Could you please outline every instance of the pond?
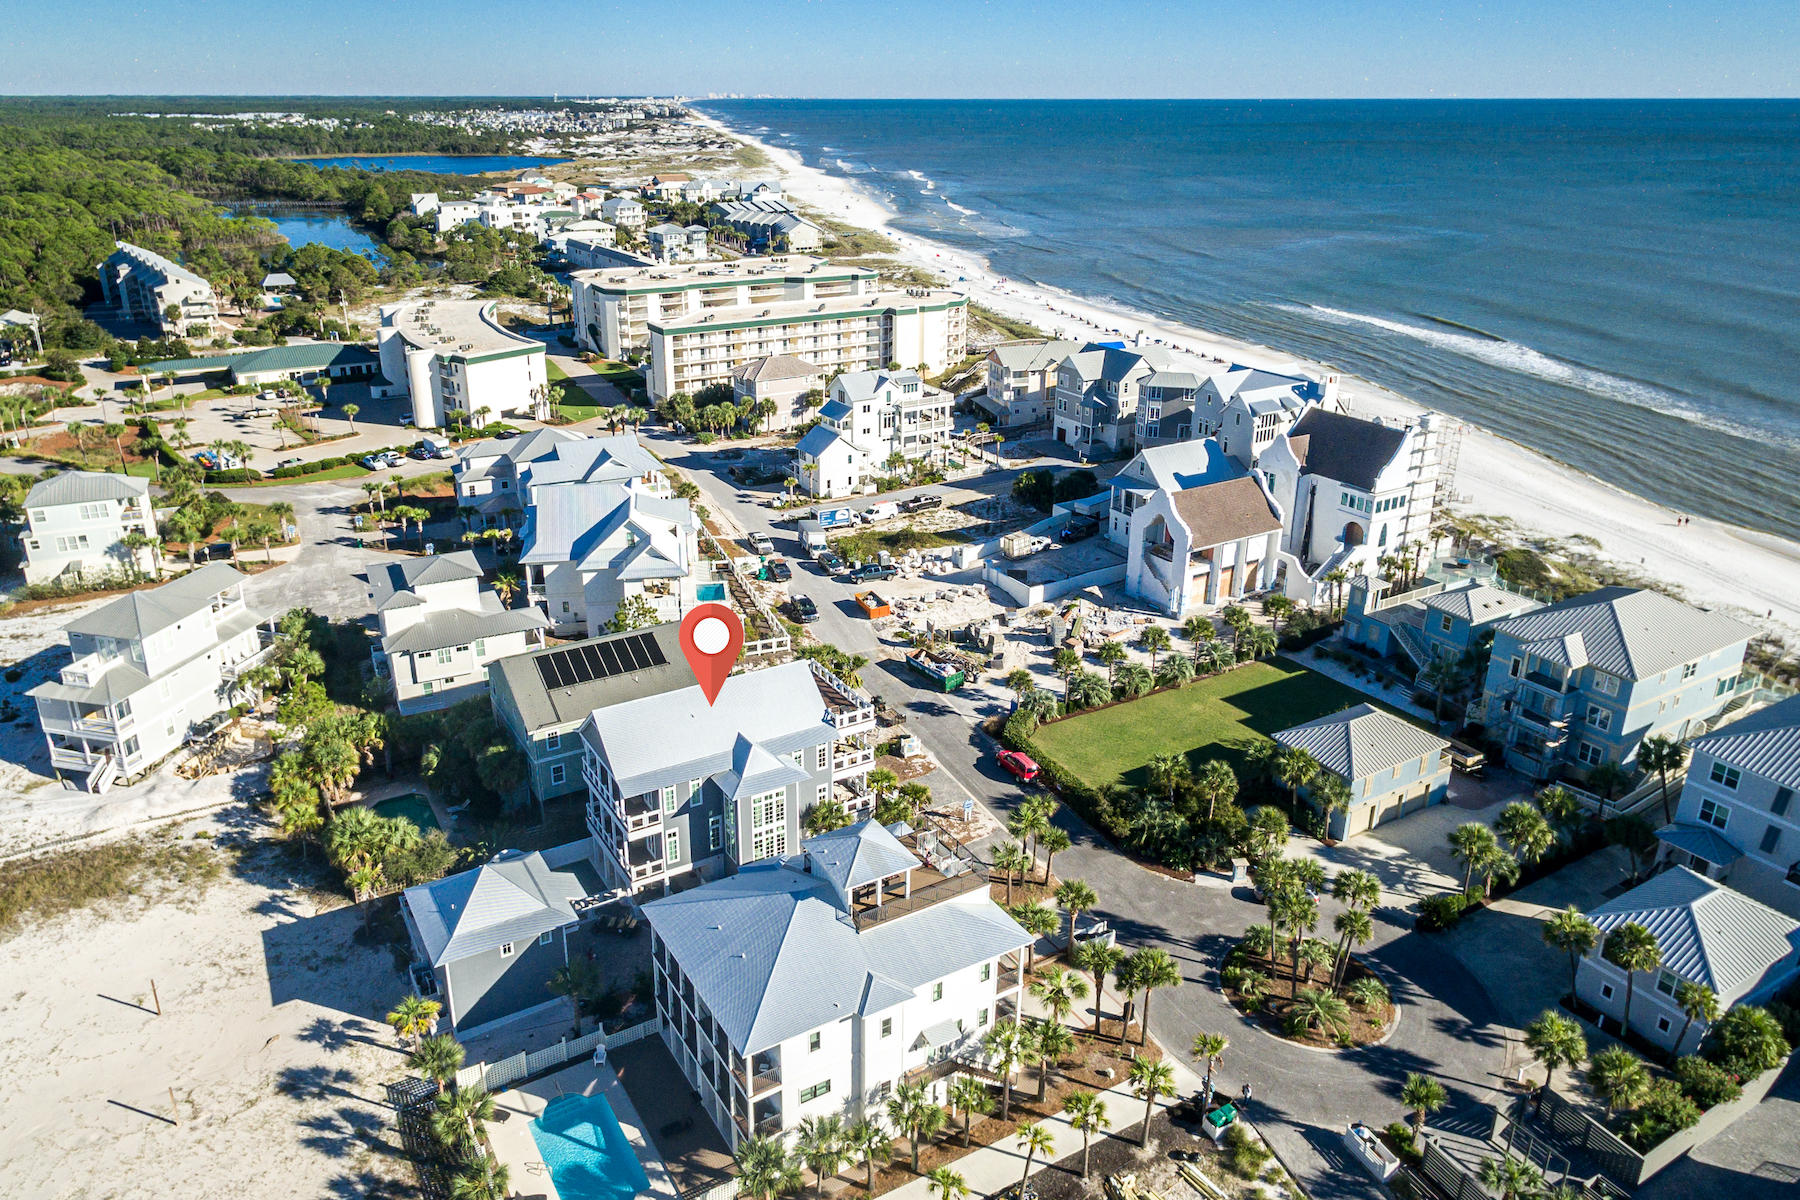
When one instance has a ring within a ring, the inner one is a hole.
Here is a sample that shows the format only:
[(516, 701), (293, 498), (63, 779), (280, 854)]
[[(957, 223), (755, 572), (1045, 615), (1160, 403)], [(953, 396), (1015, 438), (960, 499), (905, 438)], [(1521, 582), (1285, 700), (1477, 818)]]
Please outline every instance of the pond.
[(317, 166), (374, 171), (414, 170), (442, 174), (467, 175), (507, 171), (516, 171), (559, 164), (570, 160), (562, 158), (508, 155), (448, 155), (409, 154), (405, 155), (369, 155), (302, 158), (298, 160)]
[(384, 256), (381, 244), (351, 223), (341, 211), (328, 209), (306, 208), (267, 204), (255, 204), (226, 210), (226, 215), (237, 217), (256, 216), (269, 220), (294, 249), (310, 244), (322, 244), (337, 250), (355, 253), (378, 261)]

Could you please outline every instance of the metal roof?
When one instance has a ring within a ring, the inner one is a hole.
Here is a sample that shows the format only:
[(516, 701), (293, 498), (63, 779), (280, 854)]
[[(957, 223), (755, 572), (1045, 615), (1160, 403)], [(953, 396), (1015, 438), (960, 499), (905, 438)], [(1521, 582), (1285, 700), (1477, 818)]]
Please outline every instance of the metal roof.
[[(1555, 659), (1567, 656), (1611, 674), (1637, 681), (1746, 641), (1756, 632), (1724, 614), (1698, 609), (1652, 591), (1609, 586), (1501, 623), (1496, 632), (1512, 637), (1533, 651)], [(1579, 648), (1566, 640), (1579, 635)]]
[(1605, 933), (1632, 922), (1648, 929), (1655, 937), (1662, 956), (1662, 967), (1682, 978), (1710, 986), (1725, 1009), (1769, 981), (1793, 974), (1800, 949), (1800, 922), (1684, 867), (1673, 867), (1590, 912), (1587, 917)]
[[(694, 676), (680, 648), (678, 623), (668, 623), (632, 633), (610, 634), (501, 659), (489, 669), (502, 685), (494, 690), (498, 703), (509, 705), (518, 715), (520, 725), (528, 734), (543, 729), (573, 726), (585, 720), (594, 710), (694, 685)], [(562, 687), (548, 686), (537, 668), (536, 660), (576, 648), (607, 643), (636, 636), (654, 637), (664, 660), (662, 664)]]
[(1449, 747), (1449, 742), (1385, 711), (1365, 703), (1274, 734), (1277, 743), (1306, 750), (1325, 769), (1349, 781), (1364, 778), (1418, 758), (1442, 752)]
[(1770, 780), (1778, 785), (1800, 790), (1800, 696), (1794, 696), (1751, 713), (1691, 742), (1690, 749), (1696, 755), (1707, 754), (1741, 770)]
[(50, 507), (68, 504), (131, 499), (146, 496), (149, 490), (149, 480), (141, 478), (97, 472), (67, 471), (40, 480), (31, 487), (25, 501), (27, 507)]
[(1481, 583), (1474, 583), (1468, 586), (1447, 590), (1427, 598), (1423, 603), (1426, 608), (1479, 624), (1531, 611), (1541, 606), (1539, 601)]
[(1728, 866), (1744, 856), (1739, 850), (1710, 826), (1694, 824), (1674, 823), (1655, 831), (1658, 839), (1675, 848), (1699, 857), (1715, 866)]
[(226, 564), (209, 564), (154, 589), (132, 593), (72, 621), (65, 627), (66, 631), (125, 640), (141, 639), (208, 608), (214, 596), (243, 582), (246, 577)]
[(842, 902), (847, 902), (853, 890), (918, 866), (918, 859), (887, 829), (871, 818), (852, 825), (807, 839), (802, 844), (809, 858), (811, 871), (831, 883)]
[(413, 594), (418, 587), (467, 580), (480, 580), (484, 574), (472, 551), (457, 551), (446, 554), (373, 563), (367, 569), (374, 609), (378, 612), (424, 603), (422, 599)]
[(465, 609), (449, 609), (429, 614), (383, 641), (383, 650), (389, 653), (415, 654), (447, 647), (467, 645), (478, 639), (549, 627), (548, 619), (534, 606), (521, 609), (502, 609), (496, 596), (485, 594), (482, 600), (492, 602), (494, 607), (476, 611)]
[(1226, 454), (1217, 439), (1211, 437), (1171, 443), (1141, 450), (1125, 472), (1115, 477), (1119, 487), (1145, 486), (1137, 482), (1132, 467), (1139, 465), (1148, 473), (1156, 488), (1175, 491), (1243, 477), (1248, 474), (1243, 466)]
[(493, 950), (508, 942), (522, 942), (578, 920), (572, 902), (589, 896), (589, 889), (572, 868), (551, 868), (538, 852), (522, 854), (510, 851), (477, 868), (405, 890), (403, 897), (433, 967)]

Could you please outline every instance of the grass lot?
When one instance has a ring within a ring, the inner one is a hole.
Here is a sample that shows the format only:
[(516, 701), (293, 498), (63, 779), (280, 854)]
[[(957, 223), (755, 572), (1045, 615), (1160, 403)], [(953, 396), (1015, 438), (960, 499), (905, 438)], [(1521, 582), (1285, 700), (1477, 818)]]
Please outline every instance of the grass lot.
[(900, 528), (880, 531), (865, 530), (833, 540), (832, 548), (849, 559), (867, 562), (876, 560), (881, 550), (897, 556), (911, 549), (929, 549), (942, 546), (963, 544), (968, 539), (955, 533), (916, 530), (911, 524)]
[(1094, 788), (1119, 781), (1138, 788), (1147, 785), (1146, 765), (1153, 756), (1183, 752), (1194, 770), (1210, 759), (1223, 758), (1240, 770), (1245, 748), (1284, 729), (1365, 701), (1366, 696), (1283, 658), (1249, 664), (1187, 686), (1046, 725), (1033, 734), (1033, 741), (1053, 760)]
[[(546, 359), (546, 376), (555, 406), (561, 415), (571, 421), (581, 421), (590, 419), (599, 414), (603, 406), (596, 404), (588, 393), (552, 360)], [(644, 378), (641, 372), (626, 363), (600, 359), (591, 365), (595, 374), (614, 385), (628, 397), (631, 388), (643, 386)]]
[(62, 852), (13, 863), (0, 875), (0, 934), (9, 934), (26, 919), (44, 920), (97, 904), (144, 898), (173, 890), (198, 895), (221, 874), (223, 863), (208, 840), (177, 841), (171, 830)]

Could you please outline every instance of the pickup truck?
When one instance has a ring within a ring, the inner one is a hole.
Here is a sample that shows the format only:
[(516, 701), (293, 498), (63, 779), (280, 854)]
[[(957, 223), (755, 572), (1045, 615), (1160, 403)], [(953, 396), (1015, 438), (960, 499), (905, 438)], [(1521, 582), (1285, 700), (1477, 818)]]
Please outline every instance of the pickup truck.
[(764, 573), (769, 581), (783, 583), (788, 582), (792, 577), (792, 571), (789, 565), (784, 559), (775, 558), (768, 561), (764, 569)]
[(1064, 544), (1071, 544), (1092, 537), (1098, 533), (1100, 527), (1097, 521), (1087, 518), (1074, 518), (1060, 531), (1059, 540)]
[(905, 512), (910, 513), (925, 511), (940, 508), (943, 504), (943, 499), (941, 495), (930, 493), (924, 493), (908, 499), (900, 503), (900, 509)]
[(869, 563), (852, 570), (847, 578), (857, 583), (872, 581), (893, 579), (896, 575), (896, 570), (891, 564), (875, 563)]
[(763, 532), (754, 532), (749, 537), (749, 542), (753, 551), (760, 555), (769, 555), (775, 552), (774, 542)]
[(817, 620), (819, 615), (815, 602), (808, 597), (801, 595), (796, 595), (789, 601), (789, 606), (796, 620), (802, 624), (811, 623)]

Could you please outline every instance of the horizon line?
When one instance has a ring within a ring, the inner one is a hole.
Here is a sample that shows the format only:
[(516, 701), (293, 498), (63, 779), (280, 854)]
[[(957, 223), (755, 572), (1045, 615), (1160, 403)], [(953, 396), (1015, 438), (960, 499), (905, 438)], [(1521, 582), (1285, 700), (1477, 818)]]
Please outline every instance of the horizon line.
[(1736, 102), (1785, 103), (1800, 102), (1800, 95), (1645, 95), (1488, 96), (1426, 95), (1296, 96), (1008, 96), (847, 96), (751, 94), (699, 97), (670, 93), (566, 94), (560, 90), (548, 93), (464, 93), (434, 92), (344, 93), (283, 92), (158, 92), (20, 93), (0, 92), (0, 101), (141, 100), (313, 100), (336, 101), (367, 100), (550, 100), (554, 102), (577, 102), (591, 99), (663, 101), (688, 105), (740, 101), (975, 103), (1344, 103), (1367, 102), (1567, 103), (1623, 102)]

